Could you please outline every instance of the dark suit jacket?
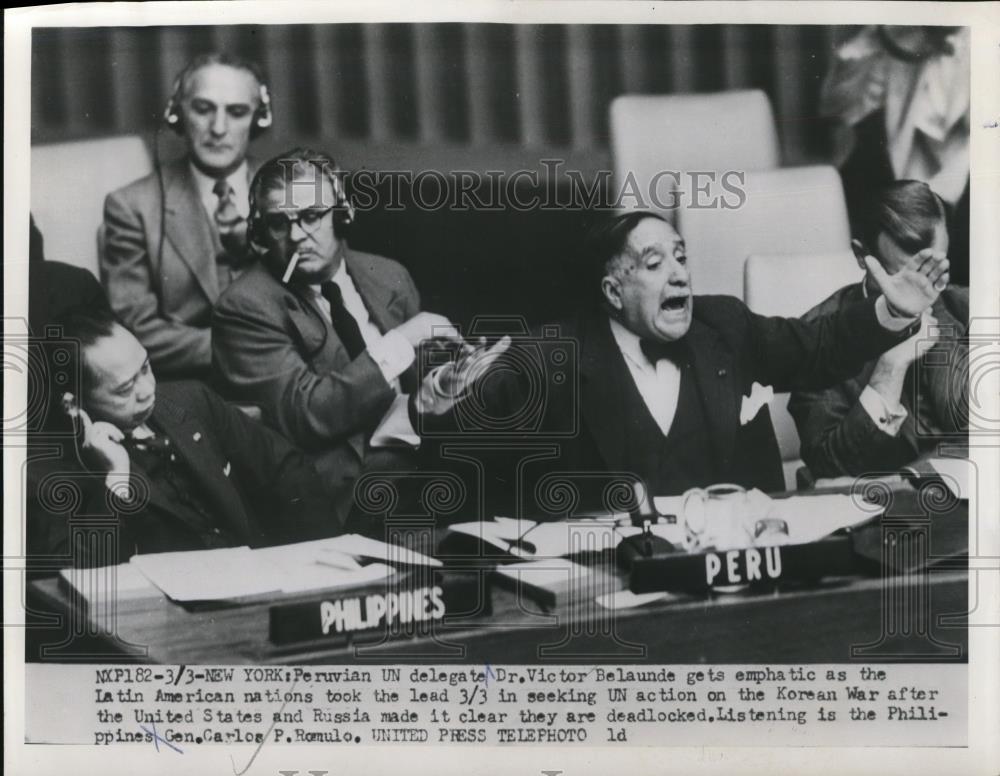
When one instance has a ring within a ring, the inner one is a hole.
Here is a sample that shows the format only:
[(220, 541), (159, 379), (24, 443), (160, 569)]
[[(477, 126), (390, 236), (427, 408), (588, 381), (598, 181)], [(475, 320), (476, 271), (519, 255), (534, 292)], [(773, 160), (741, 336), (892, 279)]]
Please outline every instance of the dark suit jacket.
[[(335, 535), (341, 531), (312, 463), (282, 437), (226, 403), (204, 385), (194, 382), (160, 383), (152, 421), (165, 432), (203, 494), (215, 520), (242, 544), (263, 545)], [(41, 460), (29, 467), (28, 494), (29, 543), (34, 553), (65, 555), (70, 551), (69, 519), (114, 521), (118, 528), (118, 558), (103, 556), (84, 548), (83, 556), (74, 558), (75, 563), (103, 565), (126, 561), (133, 554), (204, 548), (200, 528), (188, 523), (167, 493), (154, 486), (134, 458), (131, 477), (139, 497), (134, 504), (112, 496), (104, 485), (104, 474), (88, 473), (78, 460), (73, 442), (63, 442), (63, 455), (57, 460)]]
[(91, 272), (85, 269), (56, 261), (36, 260), (29, 262), (29, 325), (32, 336), (43, 337), (47, 326), (54, 325), (60, 316), (72, 310), (93, 311), (97, 309), (107, 310), (109, 306), (107, 298), (100, 284)]
[(114, 311), (147, 349), (157, 373), (179, 375), (207, 372), (211, 360), (210, 323), (211, 309), (222, 291), (215, 261), (222, 248), (218, 234), (201, 201), (187, 157), (162, 165), (162, 186), (156, 171), (108, 195), (105, 202), (103, 248), (100, 258), (101, 276)]
[[(739, 299), (723, 296), (700, 296), (694, 298), (693, 321), (686, 340), (697, 385), (706, 406), (707, 433), (722, 481), (773, 492), (785, 489), (781, 461), (766, 405), (744, 426), (739, 422), (743, 397), (750, 395), (753, 382), (774, 386), (775, 392), (829, 385), (856, 371), (865, 361), (897, 343), (905, 335), (888, 332), (879, 325), (871, 302), (855, 305), (809, 324), (798, 320), (766, 317), (752, 313)], [(606, 312), (594, 309), (560, 325), (560, 337), (577, 343), (579, 372), (564, 379), (546, 381), (544, 398), (545, 408), (538, 430), (520, 435), (522, 441), (551, 439), (559, 444), (559, 460), (544, 462), (540, 467), (550, 471), (627, 473), (626, 452), (630, 443), (621, 408), (628, 394), (623, 388), (632, 377), (611, 332)], [(531, 380), (510, 377), (497, 381), (490, 391), (496, 417), (513, 417), (530, 406)], [(510, 374), (554, 374), (555, 370), (538, 357), (545, 350), (524, 350), (511, 360)], [(551, 432), (576, 428), (575, 435), (557, 436)], [(523, 368), (527, 358), (535, 362), (534, 370)], [(443, 420), (433, 430), (447, 434)], [(593, 503), (581, 507), (596, 508), (601, 504)], [(461, 436), (461, 426), (451, 431)]]
[[(923, 357), (920, 368), (910, 365), (900, 401), (909, 413), (896, 437), (880, 431), (858, 400), (871, 378), (877, 359), (872, 359), (845, 380), (822, 390), (796, 392), (790, 398), (789, 409), (795, 420), (800, 436), (802, 457), (814, 477), (857, 476), (867, 472), (893, 471), (912, 462), (923, 453), (934, 448), (943, 436), (962, 432), (962, 420), (968, 417), (967, 372), (968, 343), (964, 335), (968, 324), (969, 298), (967, 289), (950, 286), (941, 293), (932, 310), (945, 336)], [(808, 321), (832, 313), (864, 299), (861, 283), (843, 287), (803, 316)]]
[[(310, 290), (283, 285), (261, 263), (251, 268), (221, 296), (213, 316), (213, 375), (222, 393), (232, 399), (260, 406), (264, 420), (305, 450), (315, 454), (317, 467), (346, 513), (354, 480), (362, 469), (368, 438), (396, 396), (376, 363), (365, 351), (353, 361), (327, 319), (316, 305)], [(414, 316), (419, 310), (419, 295), (408, 272), (401, 265), (389, 259), (348, 249), (344, 252), (348, 270), (377, 327), (384, 333)], [(412, 381), (413, 369), (401, 379), (406, 388)]]

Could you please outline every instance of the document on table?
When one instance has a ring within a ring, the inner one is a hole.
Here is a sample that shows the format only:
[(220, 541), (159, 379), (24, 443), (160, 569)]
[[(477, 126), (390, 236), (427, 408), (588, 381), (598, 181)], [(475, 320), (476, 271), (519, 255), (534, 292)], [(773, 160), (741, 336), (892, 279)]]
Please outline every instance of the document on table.
[(174, 601), (196, 601), (235, 600), (353, 586), (384, 579), (395, 573), (393, 567), (383, 562), (360, 564), (356, 556), (397, 563), (439, 566), (442, 562), (411, 550), (355, 535), (346, 535), (322, 540), (257, 549), (247, 547), (137, 555), (131, 561), (141, 575)]
[(396, 563), (404, 565), (418, 565), (439, 567), (444, 564), (438, 559), (399, 545), (386, 543), (357, 534), (345, 534), (324, 541), (329, 549), (352, 556), (372, 558), (387, 563)]
[(258, 549), (253, 551), (255, 571), (263, 577), (267, 576), (269, 581), (261, 584), (279, 589), (283, 593), (296, 593), (359, 585), (387, 578), (394, 573), (393, 568), (382, 563), (360, 564), (353, 557), (329, 548), (326, 544), (329, 540), (317, 541)]
[(665, 591), (639, 594), (633, 592), (627, 589), (623, 589), (597, 596), (595, 602), (604, 608), (615, 610), (621, 610), (639, 607), (657, 601), (680, 598), (676, 595)]
[(819, 540), (840, 529), (854, 526), (876, 517), (884, 511), (884, 507), (866, 502), (847, 494), (817, 494), (819, 495), (797, 496), (773, 500), (768, 517), (782, 520), (788, 525), (788, 538), (786, 544), (802, 544)]
[(247, 546), (222, 549), (148, 554), (134, 556), (131, 562), (168, 597), (177, 601), (229, 600), (282, 592), (275, 585), (273, 573), (261, 574), (255, 565), (253, 551)]
[(491, 521), (476, 521), (449, 525), (449, 530), (471, 536), (502, 550), (516, 554), (514, 545), (525, 532), (536, 525), (535, 521), (525, 520), (519, 520), (503, 517), (499, 517)]
[(523, 562), (504, 565), (497, 568), (496, 573), (522, 583), (545, 589), (554, 589), (560, 586), (568, 584), (573, 577), (581, 578), (590, 574), (589, 568), (572, 562), (564, 558), (552, 558), (552, 559)]
[(587, 519), (536, 523), (532, 521), (498, 517), (493, 521), (456, 524), (449, 526), (450, 530), (477, 538), (517, 557), (526, 558), (555, 558), (569, 555), (613, 549), (628, 534), (621, 534), (612, 519)]
[(60, 576), (90, 603), (100, 597), (106, 599), (113, 594), (115, 601), (133, 597), (147, 595), (155, 590), (155, 586), (130, 561), (122, 564), (111, 566), (80, 568), (65, 568), (60, 571)]

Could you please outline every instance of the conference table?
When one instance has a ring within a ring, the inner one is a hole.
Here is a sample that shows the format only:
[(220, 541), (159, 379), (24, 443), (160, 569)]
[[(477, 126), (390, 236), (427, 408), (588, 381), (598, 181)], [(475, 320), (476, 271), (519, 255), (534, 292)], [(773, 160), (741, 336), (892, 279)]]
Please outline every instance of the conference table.
[[(893, 487), (893, 498), (884, 516), (865, 527), (867, 549), (851, 573), (798, 583), (791, 581), (763, 590), (746, 586), (732, 592), (670, 592), (642, 606), (606, 609), (586, 594), (543, 603), (512, 587), (495, 584), (495, 559), (468, 556), (455, 565), (473, 592), (473, 604), (459, 615), (420, 625), (409, 635), (389, 637), (377, 630), (350, 640), (276, 644), (269, 636), (270, 600), (236, 605), (191, 606), (174, 603), (154, 588), (119, 595), (112, 605), (95, 614), (60, 576), (40, 579), (28, 585), (29, 609), (35, 618), (51, 617), (47, 628), (33, 628), (32, 650), (41, 645), (44, 652), (26, 658), (46, 662), (110, 662), (123, 660), (164, 664), (457, 663), (473, 664), (612, 663), (898, 662), (904, 660), (963, 662), (967, 660), (968, 501), (925, 497), (924, 487), (904, 483)], [(628, 574), (607, 562), (587, 582), (594, 593), (627, 589)], [(917, 552), (908, 550), (905, 563), (887, 562), (889, 549), (904, 537)], [(284, 604), (316, 600), (313, 593), (281, 599)]]

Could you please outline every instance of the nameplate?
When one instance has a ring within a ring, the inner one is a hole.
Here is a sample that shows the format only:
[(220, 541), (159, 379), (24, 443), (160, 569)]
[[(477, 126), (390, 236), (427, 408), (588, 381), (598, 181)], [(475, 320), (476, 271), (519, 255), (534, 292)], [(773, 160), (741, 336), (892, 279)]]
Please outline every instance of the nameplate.
[(769, 587), (785, 581), (815, 581), (827, 576), (847, 575), (855, 572), (855, 563), (850, 541), (847, 536), (828, 538), (812, 544), (773, 546), (688, 554), (677, 552), (648, 557), (637, 557), (632, 560), (629, 589), (637, 593), (670, 590), (697, 592), (719, 588), (748, 585)]
[(339, 591), (304, 602), (273, 605), (269, 610), (269, 640), (276, 645), (283, 646), (309, 642), (347, 642), (357, 635), (375, 632), (404, 637), (430, 633), (445, 616), (472, 612), (489, 613), (491, 607), (488, 595), (485, 601), (479, 600), (484, 590), (477, 577), (461, 574), (445, 574), (437, 571), (428, 579), (417, 580), (417, 575), (401, 581), (345, 591)]

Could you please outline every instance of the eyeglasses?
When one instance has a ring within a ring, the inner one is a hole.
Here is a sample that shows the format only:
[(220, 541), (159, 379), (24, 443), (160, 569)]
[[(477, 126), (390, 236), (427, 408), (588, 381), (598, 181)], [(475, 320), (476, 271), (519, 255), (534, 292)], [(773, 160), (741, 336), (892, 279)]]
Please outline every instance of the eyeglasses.
[(326, 214), (333, 210), (333, 206), (321, 209), (308, 209), (300, 211), (294, 215), (283, 212), (271, 212), (262, 214), (261, 219), (264, 226), (273, 239), (283, 239), (289, 235), (292, 224), (296, 224), (305, 232), (311, 234), (316, 230)]

